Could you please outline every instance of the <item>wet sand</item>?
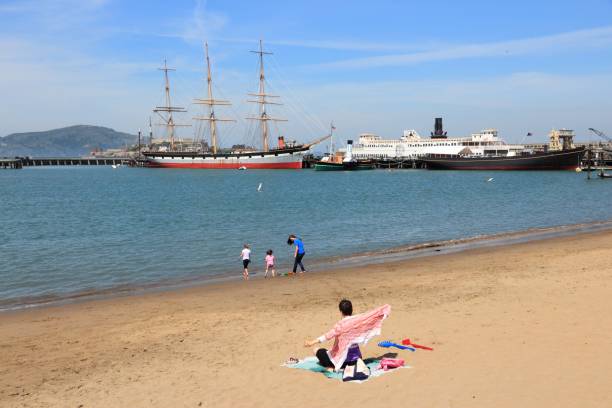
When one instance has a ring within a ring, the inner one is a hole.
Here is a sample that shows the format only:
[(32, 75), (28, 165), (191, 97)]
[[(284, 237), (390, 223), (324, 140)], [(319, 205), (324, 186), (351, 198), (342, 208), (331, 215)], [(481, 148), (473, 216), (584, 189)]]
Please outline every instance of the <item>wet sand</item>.
[[(268, 280), (213, 284), (193, 288), (0, 314), (0, 407), (290, 407), (355, 406), (385, 407), (408, 406), (431, 407), (605, 407), (612, 406), (612, 314), (612, 232), (606, 231), (496, 247), (477, 248), (461, 252)], [(377, 356), (389, 351), (376, 346), (377, 340), (410, 338), (415, 342), (433, 346), (435, 351), (399, 352), (411, 367), (361, 384), (344, 384), (315, 374), (280, 367), (289, 356), (306, 356), (311, 351), (302, 347), (303, 341), (323, 334), (338, 318), (337, 303), (343, 296), (352, 300), (357, 313), (387, 302), (392, 305), (392, 314), (384, 324), (382, 336), (362, 349), (365, 357)]]

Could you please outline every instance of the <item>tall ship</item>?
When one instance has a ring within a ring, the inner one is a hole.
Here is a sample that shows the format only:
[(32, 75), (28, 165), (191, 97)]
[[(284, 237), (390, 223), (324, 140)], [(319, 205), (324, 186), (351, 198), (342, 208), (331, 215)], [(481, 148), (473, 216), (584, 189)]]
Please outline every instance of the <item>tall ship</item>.
[[(206, 147), (203, 142), (200, 149), (185, 148), (184, 144), (176, 142), (176, 127), (189, 125), (176, 124), (173, 113), (188, 112), (185, 108), (172, 105), (168, 72), (173, 70), (164, 63), (164, 67), (159, 69), (164, 72), (165, 88), (165, 105), (157, 107), (152, 111), (162, 119), (162, 125), (167, 129), (168, 145), (162, 148), (152, 149), (142, 152), (146, 166), (168, 168), (229, 169), (301, 169), (304, 156), (312, 146), (330, 137), (326, 136), (307, 144), (299, 144), (295, 142), (286, 142), (284, 136), (279, 136), (277, 146), (270, 146), (270, 122), (285, 122), (285, 119), (269, 116), (267, 105), (282, 105), (277, 101), (280, 96), (267, 93), (264, 66), (264, 56), (272, 53), (263, 50), (263, 41), (259, 41), (259, 50), (250, 52), (257, 54), (259, 59), (259, 87), (257, 92), (248, 94), (252, 99), (248, 101), (259, 105), (259, 114), (245, 118), (260, 123), (262, 149), (238, 148), (233, 150), (221, 149), (218, 145), (218, 123), (234, 121), (230, 119), (218, 118), (215, 113), (215, 106), (231, 106), (229, 101), (217, 99), (213, 96), (212, 74), (207, 42), (205, 46), (207, 73), (207, 97), (203, 99), (195, 99), (194, 104), (207, 106), (207, 115), (194, 117), (194, 120), (207, 122), (210, 136), (210, 146)], [(152, 139), (152, 128), (150, 123), (149, 133)]]
[(353, 148), (353, 156), (357, 159), (392, 160), (418, 159), (434, 155), (473, 155), (477, 156), (498, 155), (505, 155), (512, 156), (520, 153), (526, 148), (522, 144), (508, 144), (499, 137), (497, 129), (485, 129), (478, 133), (474, 133), (469, 137), (449, 137), (443, 127), (442, 118), (436, 118), (433, 131), (430, 137), (421, 137), (416, 130), (405, 130), (399, 139), (384, 139), (377, 135), (370, 133), (364, 133), (359, 136), (358, 142)]

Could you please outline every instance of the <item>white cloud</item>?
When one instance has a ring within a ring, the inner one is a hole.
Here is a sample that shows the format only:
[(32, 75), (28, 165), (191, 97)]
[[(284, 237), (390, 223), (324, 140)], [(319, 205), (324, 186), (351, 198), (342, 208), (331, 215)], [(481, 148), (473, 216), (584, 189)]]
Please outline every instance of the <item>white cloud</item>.
[(338, 129), (339, 138), (354, 138), (361, 132), (372, 131), (387, 137), (398, 137), (404, 129), (414, 128), (425, 135), (429, 134), (435, 116), (443, 116), (450, 134), (462, 136), (486, 127), (496, 127), (507, 140), (518, 141), (529, 131), (544, 141), (549, 130), (554, 127), (575, 128), (579, 137), (585, 137), (587, 127), (612, 129), (612, 120), (608, 113), (612, 108), (612, 101), (608, 96), (612, 91), (612, 74), (588, 75), (554, 75), (537, 72), (528, 72), (509, 75), (469, 80), (431, 80), (333, 84), (296, 90), (298, 94), (303, 95), (306, 105), (314, 109), (314, 114), (325, 121), (334, 120)]
[(125, 120), (129, 113), (133, 114), (139, 111), (144, 121), (151, 104), (158, 100), (154, 94), (157, 89), (149, 89), (142, 85), (141, 75), (156, 71), (157, 65), (146, 62), (101, 60), (76, 51), (20, 39), (3, 38), (0, 42), (0, 90), (10, 98), (11, 102), (3, 112), (3, 119), (0, 123), (0, 136), (19, 131), (40, 130), (78, 123), (104, 124), (110, 126), (122, 126), (128, 130), (138, 124), (130, 124)]
[(570, 49), (582, 48), (605, 47), (612, 45), (612, 26), (574, 31), (552, 35), (515, 40), (475, 44), (466, 44), (406, 54), (396, 54), (343, 60), (315, 65), (321, 68), (348, 69), (411, 65), (428, 62), (484, 57), (491, 57), (529, 55), (544, 52), (550, 53), (555, 52), (566, 52)]
[(206, 0), (196, 0), (192, 15), (185, 21), (181, 22), (178, 36), (188, 42), (202, 42), (208, 39), (215, 33), (224, 28), (228, 22), (228, 18), (224, 14), (208, 10)]
[[(318, 49), (340, 50), (347, 51), (362, 51), (366, 52), (379, 51), (400, 51), (421, 50), (433, 46), (433, 43), (425, 44), (406, 44), (379, 42), (352, 40), (311, 40), (289, 39), (264, 39), (265, 43), (269, 45), (276, 45), (294, 47)], [(246, 44), (253, 44), (253, 38), (214, 37), (214, 40), (222, 42)]]
[(23, 18), (27, 19), (30, 29), (36, 26), (36, 31), (44, 30), (49, 31), (61, 31), (73, 29), (76, 26), (85, 26), (100, 17), (100, 14), (103, 10), (110, 2), (110, 0), (44, 0), (40, 1), (26, 0), (20, 0), (6, 3), (0, 6), (0, 16), (5, 16), (11, 18)]

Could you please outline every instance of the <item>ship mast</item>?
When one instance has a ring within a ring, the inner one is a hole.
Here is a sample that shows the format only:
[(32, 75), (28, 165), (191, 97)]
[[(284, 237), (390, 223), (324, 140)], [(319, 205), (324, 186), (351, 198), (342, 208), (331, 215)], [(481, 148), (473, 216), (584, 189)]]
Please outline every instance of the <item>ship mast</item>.
[(283, 105), (276, 102), (271, 102), (265, 98), (277, 98), (280, 96), (266, 94), (265, 90), (264, 55), (272, 55), (273, 53), (264, 51), (263, 48), (262, 39), (259, 42), (259, 51), (249, 51), (259, 55), (259, 65), (260, 69), (258, 93), (249, 93), (248, 95), (257, 97), (257, 100), (249, 100), (248, 102), (256, 103), (260, 104), (260, 113), (258, 117), (246, 117), (250, 120), (257, 120), (261, 122), (262, 142), (263, 151), (269, 151), (269, 130), (268, 121), (288, 121), (285, 119), (275, 118), (268, 116), (266, 109), (266, 105)]
[[(187, 112), (183, 107), (175, 107), (171, 105), (170, 86), (168, 72), (176, 70), (172, 68), (168, 68), (166, 60), (164, 60), (164, 66), (158, 70), (164, 71), (165, 87), (165, 106), (159, 106), (152, 110), (165, 122), (162, 125), (167, 127), (168, 131), (168, 136), (171, 150), (175, 150), (175, 128), (178, 126), (191, 126), (189, 125), (182, 125), (174, 123), (173, 112)], [(166, 112), (165, 116), (159, 112)]]
[(212, 91), (212, 78), (210, 61), (208, 51), (208, 44), (206, 41), (205, 46), (205, 51), (207, 67), (207, 99), (194, 99), (194, 104), (208, 105), (208, 117), (194, 117), (193, 119), (197, 120), (208, 121), (210, 130), (211, 140), (211, 145), (213, 154), (217, 154), (218, 146), (216, 122), (221, 121), (225, 122), (236, 121), (231, 119), (223, 119), (215, 117), (214, 106), (217, 105), (223, 105), (228, 106), (232, 104), (229, 101), (214, 99)]

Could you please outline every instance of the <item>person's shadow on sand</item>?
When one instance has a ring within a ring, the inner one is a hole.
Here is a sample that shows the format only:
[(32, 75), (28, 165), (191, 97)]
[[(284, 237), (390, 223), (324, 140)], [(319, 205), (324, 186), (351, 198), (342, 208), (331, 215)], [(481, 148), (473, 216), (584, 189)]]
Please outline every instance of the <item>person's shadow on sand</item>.
[(398, 355), (398, 353), (389, 352), (377, 357), (371, 357), (363, 360), (365, 364), (367, 364), (372, 363), (372, 362), (381, 360), (384, 358), (396, 358)]

